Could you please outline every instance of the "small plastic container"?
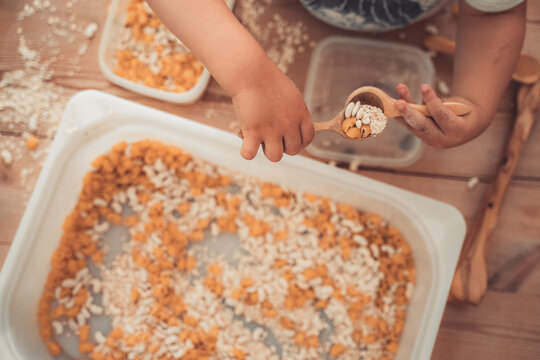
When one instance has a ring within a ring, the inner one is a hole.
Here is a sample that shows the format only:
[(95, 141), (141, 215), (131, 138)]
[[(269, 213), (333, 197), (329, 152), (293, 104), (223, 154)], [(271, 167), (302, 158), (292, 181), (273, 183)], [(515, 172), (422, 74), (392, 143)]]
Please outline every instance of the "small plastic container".
[[(408, 85), (412, 95), (418, 102), (421, 98), (420, 84), (433, 82), (434, 70), (433, 65), (428, 55), (419, 49), (407, 45), (348, 37), (330, 37), (320, 42), (314, 51), (310, 62), (304, 96), (307, 105), (315, 121), (326, 121), (332, 119), (343, 107), (346, 99), (350, 92), (361, 86), (377, 86), (394, 98), (398, 98), (395, 88), (397, 84), (402, 83)], [(317, 157), (343, 162), (354, 162), (364, 166), (387, 167), (391, 168), (408, 166), (418, 159), (423, 149), (423, 143), (396, 121), (389, 119), (385, 131), (373, 139), (361, 141), (345, 139), (337, 134), (327, 131), (318, 132), (314, 140), (307, 150)]]
[(417, 277), (396, 359), (429, 359), (435, 340), (465, 232), (465, 221), (456, 209), (446, 204), (337, 168), (300, 156), (286, 157), (278, 163), (270, 163), (261, 153), (252, 161), (243, 160), (240, 153), (241, 140), (233, 134), (96, 91), (83, 91), (70, 100), (0, 274), (0, 358), (9, 360), (52, 359), (40, 337), (37, 316), (38, 302), (50, 268), (50, 259), (62, 236), (62, 223), (76, 204), (85, 174), (92, 169), (90, 164), (98, 156), (110, 150), (112, 146), (121, 141), (131, 142), (149, 138), (178, 146), (198, 157), (213, 163), (300, 191), (326, 196), (336, 201), (349, 203), (362, 210), (380, 214), (389, 222), (399, 228), (410, 245), (417, 268)]
[[(166, 101), (176, 103), (190, 104), (198, 100), (204, 92), (207, 86), (211, 76), (208, 70), (204, 68), (199, 80), (194, 87), (184, 92), (174, 92), (161, 90), (130, 81), (115, 74), (113, 70), (116, 65), (116, 53), (120, 44), (121, 34), (123, 30), (125, 22), (127, 6), (130, 0), (112, 0), (99, 45), (98, 57), (98, 61), (101, 71), (108, 80), (117, 85), (139, 94)], [(229, 9), (233, 8), (235, 0), (226, 0)]]

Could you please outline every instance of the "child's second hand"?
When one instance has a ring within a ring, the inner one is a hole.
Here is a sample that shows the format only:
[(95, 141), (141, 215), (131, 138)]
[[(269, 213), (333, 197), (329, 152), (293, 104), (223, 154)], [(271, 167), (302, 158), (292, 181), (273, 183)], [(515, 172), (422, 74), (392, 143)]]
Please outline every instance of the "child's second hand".
[[(335, 132), (348, 139), (354, 139), (363, 140), (374, 137), (379, 134), (384, 130), (387, 118), (397, 117), (401, 115), (395, 104), (397, 100), (391, 97), (381, 89), (370, 86), (365, 86), (357, 89), (350, 93), (346, 100), (344, 109), (339, 112), (333, 119), (325, 122), (314, 122), (315, 131), (320, 131), (327, 130)], [(457, 115), (461, 116), (468, 114), (471, 110), (467, 105), (456, 102), (445, 102), (443, 104)], [(430, 112), (425, 105), (413, 104), (409, 104), (413, 108), (426, 116), (430, 116)]]

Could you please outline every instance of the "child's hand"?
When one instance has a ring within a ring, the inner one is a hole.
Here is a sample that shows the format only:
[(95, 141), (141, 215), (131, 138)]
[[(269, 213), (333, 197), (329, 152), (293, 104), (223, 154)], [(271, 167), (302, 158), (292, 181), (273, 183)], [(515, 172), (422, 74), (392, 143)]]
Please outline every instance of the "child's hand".
[(264, 153), (268, 159), (275, 162), (280, 160), (284, 154), (295, 155), (312, 141), (314, 134), (314, 129), (311, 117), (299, 91), (289, 78), (284, 75), (273, 63), (260, 73), (256, 80), (252, 81), (248, 85), (241, 88), (233, 97), (233, 104), (237, 115), (242, 124), (241, 130), (243, 138), (241, 153), (243, 157), (249, 160), (254, 159), (260, 144), (262, 144)]
[(425, 84), (421, 86), (423, 101), (433, 115), (432, 118), (427, 117), (410, 107), (407, 103), (415, 103), (412, 98), (406, 85), (400, 84), (396, 88), (401, 100), (396, 102), (396, 106), (402, 115), (402, 118), (396, 118), (414, 134), (420, 138), (426, 143), (438, 148), (448, 148), (460, 145), (472, 139), (482, 132), (484, 128), (483, 124), (488, 124), (481, 117), (481, 111), (475, 104), (463, 98), (449, 98), (444, 100), (460, 102), (469, 106), (473, 110), (465, 116), (457, 116), (442, 104), (442, 100), (438, 97), (430, 86)]

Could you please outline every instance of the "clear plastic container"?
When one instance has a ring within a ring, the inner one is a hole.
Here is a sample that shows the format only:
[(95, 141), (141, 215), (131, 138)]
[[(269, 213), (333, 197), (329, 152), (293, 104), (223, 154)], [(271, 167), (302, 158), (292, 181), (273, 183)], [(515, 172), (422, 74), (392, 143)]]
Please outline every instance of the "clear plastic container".
[[(271, 163), (260, 152), (253, 161), (244, 160), (240, 155), (241, 140), (233, 134), (96, 91), (88, 90), (75, 95), (69, 103), (0, 274), (0, 358), (9, 360), (52, 359), (40, 337), (37, 316), (38, 303), (50, 266), (50, 259), (60, 240), (64, 218), (71, 212), (77, 201), (85, 174), (91, 170), (91, 162), (121, 140), (131, 142), (149, 138), (178, 146), (198, 157), (219, 165), (279, 184), (297, 191), (310, 192), (353, 205), (361, 210), (375, 212), (400, 229), (411, 247), (417, 268), (417, 282), (408, 308), (408, 312), (396, 360), (429, 359), (435, 340), (465, 232), (465, 221), (456, 209), (446, 204), (340, 169), (300, 156), (286, 157), (278, 163)], [(121, 242), (123, 234), (119, 234), (115, 240)]]
[[(121, 36), (125, 22), (127, 6), (130, 0), (112, 0), (100, 41), (98, 53), (98, 61), (101, 71), (108, 80), (117, 85), (139, 94), (166, 101), (176, 103), (190, 104), (198, 100), (203, 94), (207, 86), (211, 76), (208, 70), (204, 68), (199, 80), (194, 87), (184, 92), (176, 92), (160, 90), (137, 83), (128, 80), (115, 74), (113, 70), (116, 65), (116, 53), (120, 44)], [(226, 0), (229, 9), (233, 8), (235, 0)]]
[[(314, 121), (326, 121), (332, 119), (343, 107), (346, 99), (350, 92), (359, 87), (368, 85), (379, 87), (393, 97), (398, 98), (394, 87), (401, 82), (408, 85), (412, 95), (417, 101), (421, 99), (420, 84), (433, 82), (434, 70), (433, 65), (428, 55), (419, 49), (407, 45), (348, 37), (330, 37), (320, 42), (314, 50), (309, 67), (304, 97)], [(389, 119), (386, 129), (374, 139), (363, 141), (345, 139), (337, 134), (327, 131), (318, 132), (314, 140), (307, 150), (315, 156), (335, 161), (350, 162), (355, 161), (362, 165), (384, 167), (405, 167), (417, 160), (421, 154), (423, 147), (422, 141), (410, 133), (396, 121)]]

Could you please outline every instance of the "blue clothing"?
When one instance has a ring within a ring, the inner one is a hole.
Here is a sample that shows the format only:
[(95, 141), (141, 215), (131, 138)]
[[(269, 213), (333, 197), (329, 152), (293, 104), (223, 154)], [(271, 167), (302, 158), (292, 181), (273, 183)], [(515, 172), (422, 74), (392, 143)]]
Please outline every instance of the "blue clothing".
[[(446, 0), (300, 0), (303, 5), (316, 17), (335, 26), (350, 30), (373, 31), (385, 31), (398, 29), (425, 18), (435, 12)], [(525, 0), (464, 0), (471, 6), (481, 11), (490, 12), (499, 12), (508, 10)]]
[(376, 31), (386, 31), (401, 28), (432, 14), (445, 1), (439, 0), (300, 0), (305, 7), (315, 16), (326, 22), (339, 27), (353, 30)]

